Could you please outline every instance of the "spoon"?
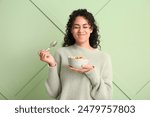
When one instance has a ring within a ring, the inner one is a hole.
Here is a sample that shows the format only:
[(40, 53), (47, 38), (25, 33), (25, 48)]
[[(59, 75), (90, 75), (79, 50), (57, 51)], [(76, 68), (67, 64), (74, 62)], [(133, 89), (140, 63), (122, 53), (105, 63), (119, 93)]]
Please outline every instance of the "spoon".
[(56, 46), (57, 45), (57, 41), (52, 41), (49, 46), (46, 50), (47, 51), (49, 51), (51, 48)]

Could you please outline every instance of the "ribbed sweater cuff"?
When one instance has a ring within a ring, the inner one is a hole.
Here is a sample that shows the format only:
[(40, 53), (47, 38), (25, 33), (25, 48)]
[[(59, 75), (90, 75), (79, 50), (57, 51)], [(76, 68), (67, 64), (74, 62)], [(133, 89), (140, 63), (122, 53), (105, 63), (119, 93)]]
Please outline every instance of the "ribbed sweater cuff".
[(85, 74), (87, 77), (87, 79), (88, 77), (91, 83), (93, 87), (94, 86), (98, 83), (96, 78), (97, 76), (94, 69), (92, 70), (91, 70), (87, 72), (85, 72)]
[(53, 67), (52, 67), (48, 65), (47, 65), (49, 69), (56, 69), (57, 68), (57, 64)]

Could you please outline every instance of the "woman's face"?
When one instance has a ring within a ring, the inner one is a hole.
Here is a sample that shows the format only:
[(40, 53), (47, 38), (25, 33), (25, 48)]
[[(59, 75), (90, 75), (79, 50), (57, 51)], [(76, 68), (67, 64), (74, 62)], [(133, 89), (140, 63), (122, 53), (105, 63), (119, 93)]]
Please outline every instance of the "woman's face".
[(74, 38), (75, 38), (75, 42), (78, 44), (82, 44), (87, 43), (89, 44), (89, 39), (91, 32), (92, 34), (92, 29), (88, 22), (85, 18), (81, 16), (77, 16), (75, 20), (71, 29), (71, 32)]

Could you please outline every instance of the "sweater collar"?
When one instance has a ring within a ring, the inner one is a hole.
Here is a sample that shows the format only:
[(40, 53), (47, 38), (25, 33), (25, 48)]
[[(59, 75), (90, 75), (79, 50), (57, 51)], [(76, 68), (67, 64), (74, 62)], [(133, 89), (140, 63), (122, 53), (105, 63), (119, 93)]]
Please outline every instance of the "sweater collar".
[(85, 48), (77, 45), (78, 44), (74, 44), (73, 47), (76, 47), (74, 48), (78, 49), (90, 52), (95, 52), (99, 51), (97, 48), (92, 50), (90, 49)]

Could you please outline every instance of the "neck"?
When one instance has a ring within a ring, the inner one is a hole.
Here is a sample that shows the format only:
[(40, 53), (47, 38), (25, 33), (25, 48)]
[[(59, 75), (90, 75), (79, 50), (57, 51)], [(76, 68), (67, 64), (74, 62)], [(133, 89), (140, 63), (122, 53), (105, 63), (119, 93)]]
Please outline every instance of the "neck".
[(92, 50), (94, 49), (89, 45), (91, 44), (80, 44), (76, 43), (76, 45), (81, 47), (84, 48)]

